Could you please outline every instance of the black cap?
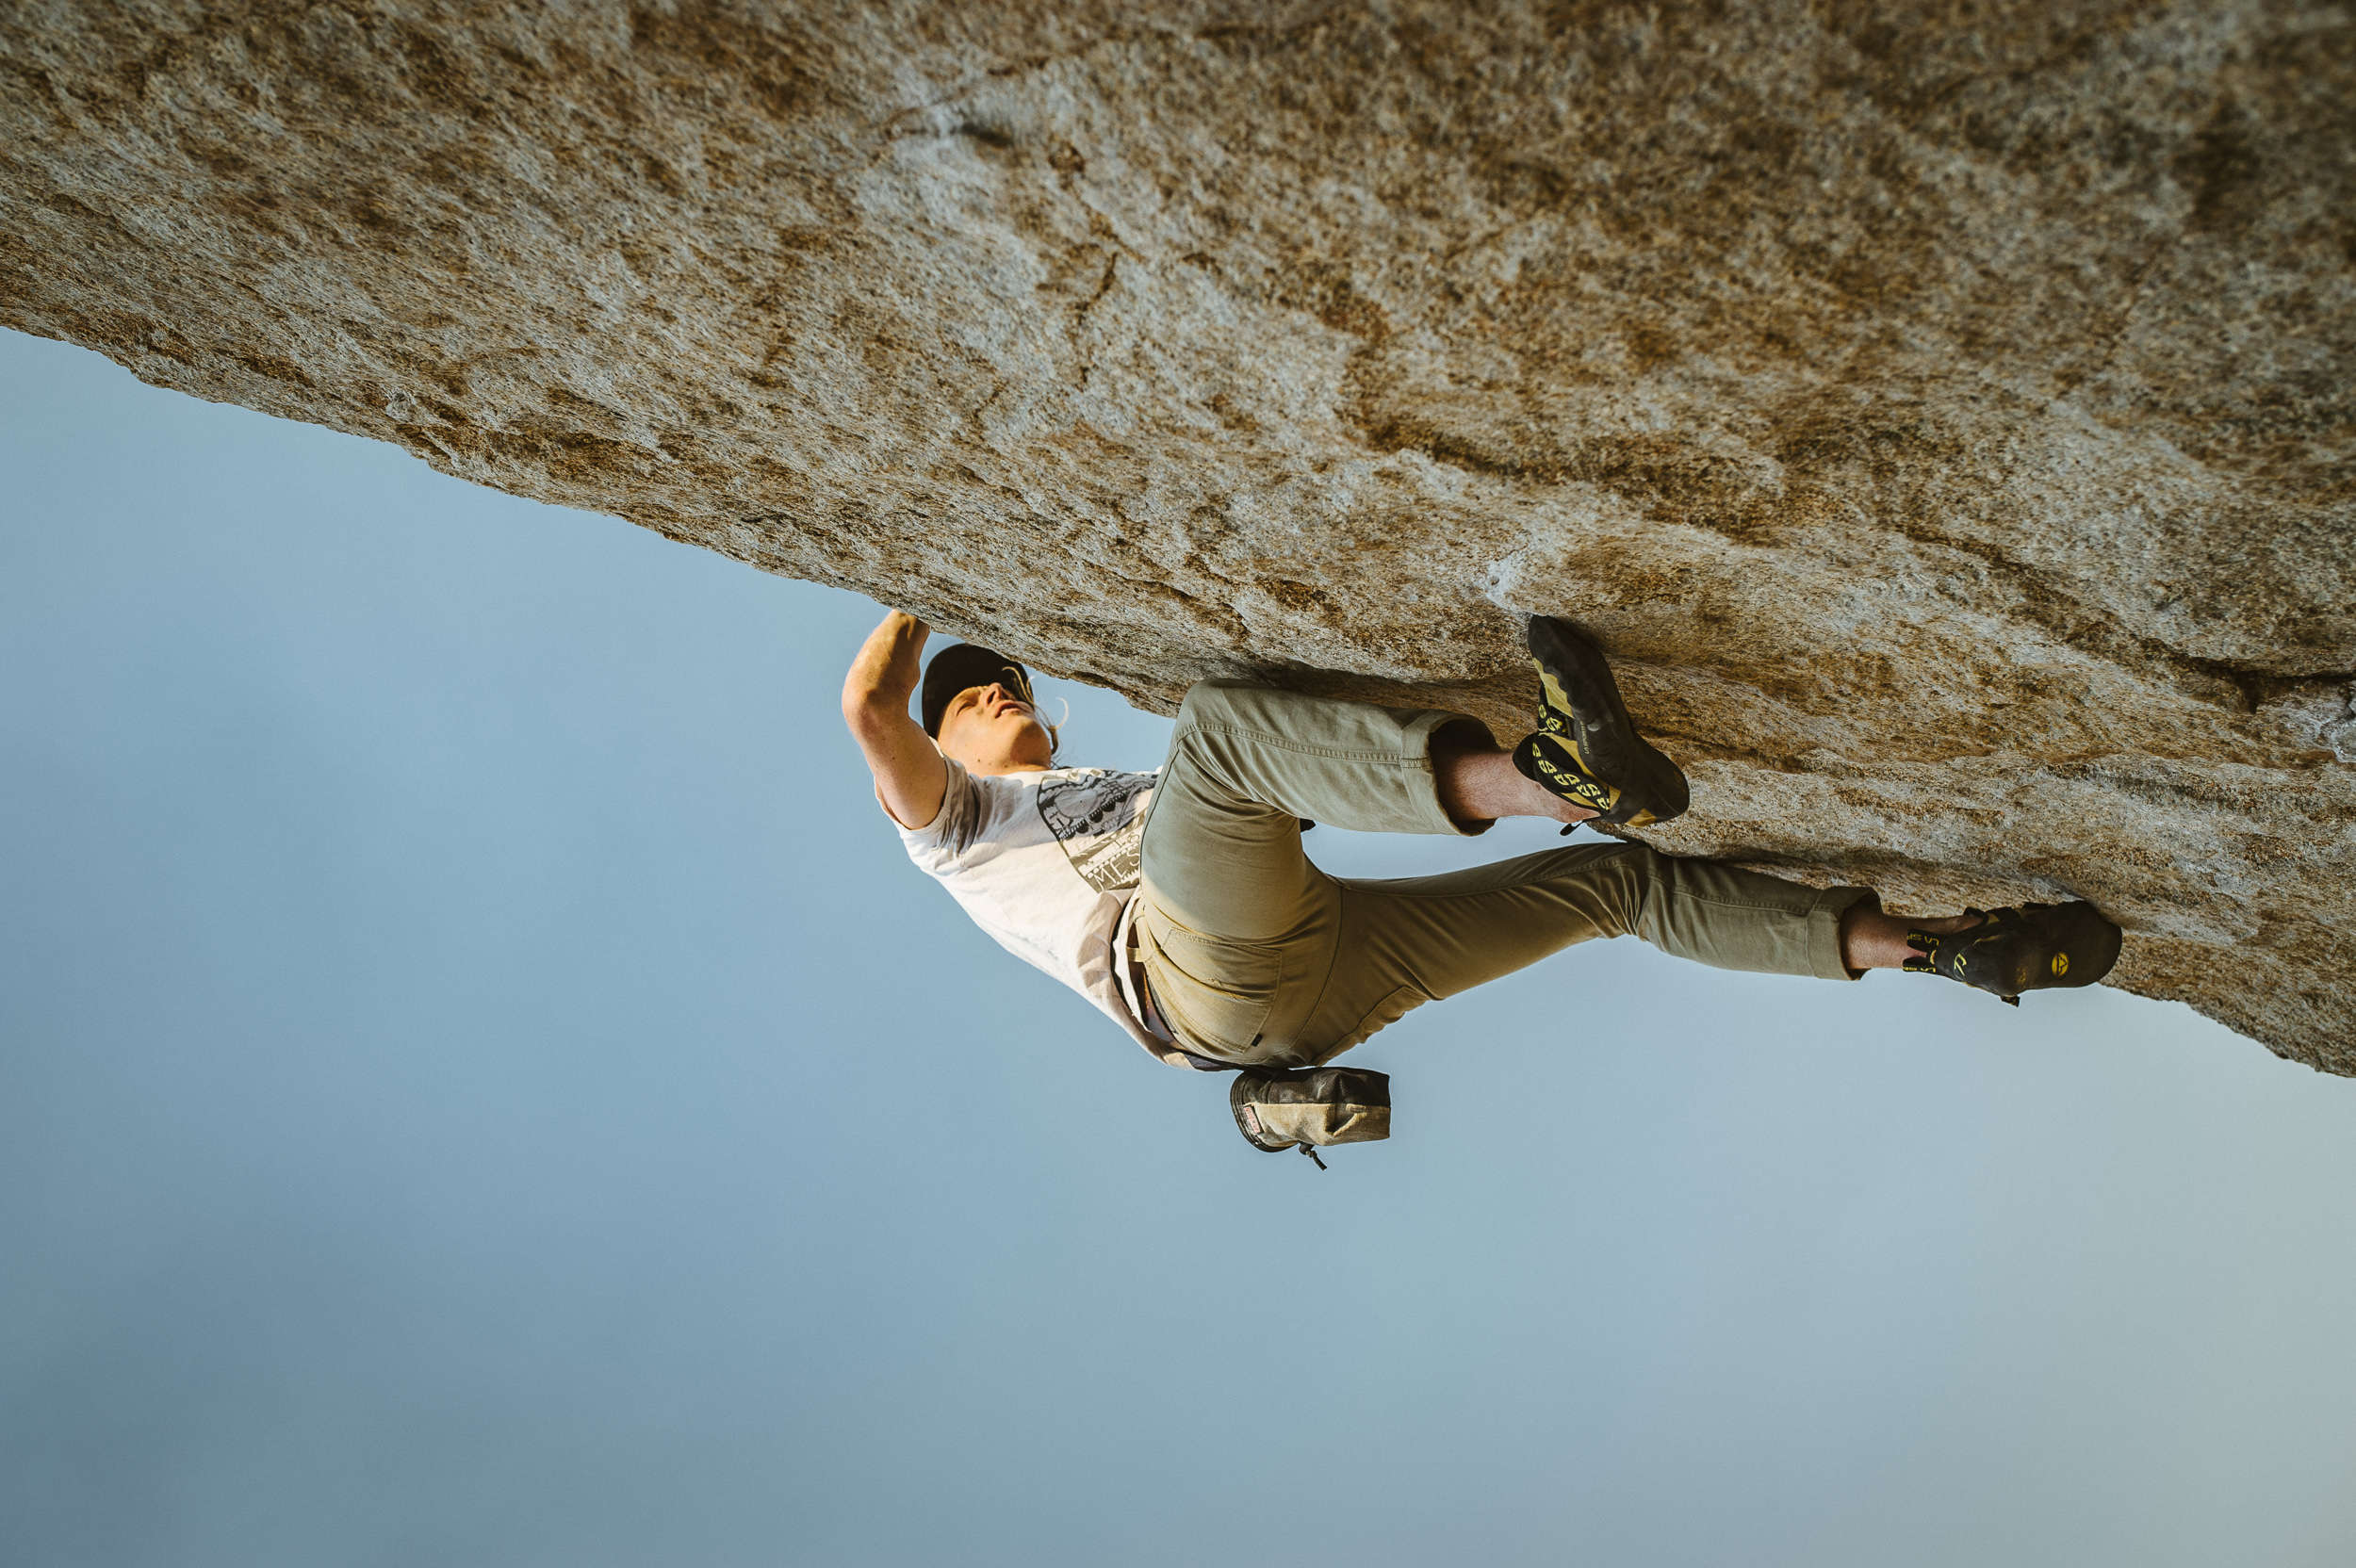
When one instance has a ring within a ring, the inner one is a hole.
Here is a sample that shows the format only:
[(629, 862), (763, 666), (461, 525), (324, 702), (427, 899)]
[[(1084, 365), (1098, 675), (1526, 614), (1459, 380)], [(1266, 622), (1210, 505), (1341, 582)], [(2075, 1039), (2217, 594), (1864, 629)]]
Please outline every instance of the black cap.
[(921, 700), (923, 727), (928, 735), (938, 739), (940, 726), (947, 707), (957, 694), (972, 688), (1000, 683), (1024, 702), (1036, 705), (1027, 670), (1020, 662), (978, 645), (956, 644), (943, 649), (931, 660), (924, 678)]

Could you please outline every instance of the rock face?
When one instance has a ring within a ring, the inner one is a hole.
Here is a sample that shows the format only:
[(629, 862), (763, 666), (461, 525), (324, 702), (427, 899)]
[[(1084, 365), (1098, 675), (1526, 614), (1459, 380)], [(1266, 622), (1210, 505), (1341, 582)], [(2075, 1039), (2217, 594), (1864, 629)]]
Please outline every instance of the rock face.
[(0, 24), (0, 321), (103, 351), (153, 383), (394, 442), (462, 478), (635, 521), (773, 571), (847, 586), (1164, 710), (1201, 675), (1250, 673), (1319, 691), (1458, 705), (1515, 734), (1529, 697), (1515, 613), (1566, 612), (1598, 631), (1645, 727), (1693, 776), (1695, 810), (1648, 840), (1811, 880), (1871, 881), (1900, 909), (2090, 896), (2130, 929), (2115, 985), (2188, 1003), (2292, 1058), (2356, 1073), (2356, 31), (2343, 7), (2037, 3), (901, 5), (21, 0)]

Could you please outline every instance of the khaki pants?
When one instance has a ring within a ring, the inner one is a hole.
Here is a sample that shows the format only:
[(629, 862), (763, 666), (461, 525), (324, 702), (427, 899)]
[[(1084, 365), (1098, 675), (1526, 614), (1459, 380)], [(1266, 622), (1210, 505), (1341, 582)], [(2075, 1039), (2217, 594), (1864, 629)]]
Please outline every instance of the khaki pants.
[(1325, 700), (1239, 682), (1207, 681), (1188, 692), (1144, 830), (1137, 932), (1148, 980), (1159, 1008), (1186, 1050), (1232, 1062), (1308, 1065), (1329, 1060), (1427, 1001), (1450, 996), (1586, 939), (1633, 933), (1665, 952), (1720, 968), (1846, 980), (1837, 930), (1841, 913), (1871, 892), (1855, 887), (1821, 890), (1725, 865), (1614, 842), (1566, 848), (1441, 875), (1391, 880), (1344, 880), (1321, 873), (1303, 855), (1300, 818), (1366, 831), (1464, 834), (1440, 808), (1428, 746), (1432, 734), (1464, 715)]

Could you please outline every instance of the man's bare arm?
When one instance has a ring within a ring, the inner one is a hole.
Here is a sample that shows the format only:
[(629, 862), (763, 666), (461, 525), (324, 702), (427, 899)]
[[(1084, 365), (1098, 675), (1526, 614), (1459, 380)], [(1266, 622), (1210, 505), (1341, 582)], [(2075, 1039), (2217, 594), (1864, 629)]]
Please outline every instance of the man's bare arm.
[(947, 764), (932, 741), (908, 714), (908, 702), (922, 677), (921, 655), (929, 632), (924, 623), (896, 610), (889, 613), (859, 651), (846, 679), (843, 695), (843, 715), (875, 778), (878, 793), (891, 815), (904, 826), (920, 827), (931, 824), (940, 811), (947, 783)]

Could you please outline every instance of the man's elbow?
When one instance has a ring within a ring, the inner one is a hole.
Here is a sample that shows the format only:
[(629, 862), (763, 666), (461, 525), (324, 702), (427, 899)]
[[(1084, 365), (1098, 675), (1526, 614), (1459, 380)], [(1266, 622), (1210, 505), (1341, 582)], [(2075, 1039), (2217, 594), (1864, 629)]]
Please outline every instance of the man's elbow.
[(854, 735), (863, 741), (879, 739), (889, 731), (892, 720), (896, 717), (906, 720), (904, 707), (895, 713), (895, 705), (880, 694), (845, 687), (841, 708), (846, 724)]

